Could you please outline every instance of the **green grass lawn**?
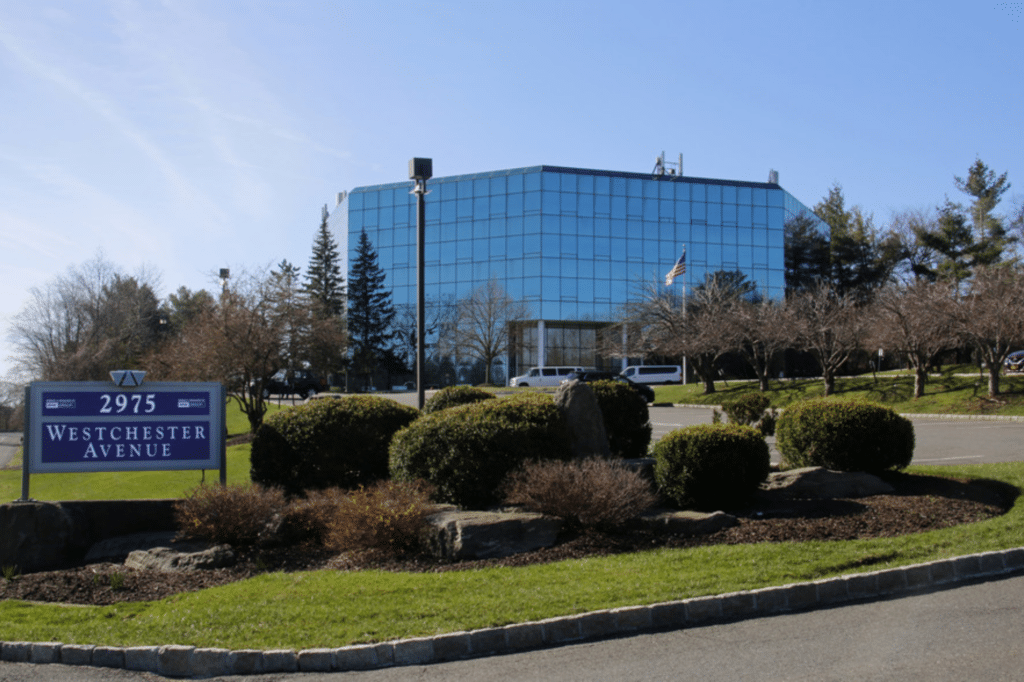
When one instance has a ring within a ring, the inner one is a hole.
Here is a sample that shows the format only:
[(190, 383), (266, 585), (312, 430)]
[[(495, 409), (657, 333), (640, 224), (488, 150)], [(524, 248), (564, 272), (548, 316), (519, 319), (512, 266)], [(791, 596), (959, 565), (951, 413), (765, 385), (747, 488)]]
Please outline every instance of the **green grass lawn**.
[[(923, 396), (917, 400), (913, 398), (913, 375), (906, 372), (890, 372), (837, 379), (834, 397), (839, 400), (869, 400), (889, 405), (899, 412), (914, 414), (951, 414), (1024, 415), (1024, 375), (1001, 376), (1000, 395), (994, 400), (987, 397), (987, 377), (979, 377), (976, 368), (958, 367), (930, 377)], [(655, 386), (656, 402), (717, 405), (746, 393), (759, 390), (756, 381), (717, 381), (715, 394), (703, 394), (703, 384)], [(772, 380), (768, 394), (774, 407), (784, 407), (793, 402), (820, 397), (823, 393), (823, 383), (821, 379)]]
[[(1010, 513), (984, 522), (901, 537), (841, 542), (776, 543), (662, 550), (533, 566), (431, 574), (326, 571), (267, 574), (233, 584), (153, 602), (96, 607), (0, 602), (0, 622), (4, 623), (3, 638), (9, 641), (54, 641), (121, 646), (152, 645), (172, 643), (205, 647), (288, 649), (339, 646), (495, 626), (627, 605), (638, 605), (744, 590), (899, 566), (983, 551), (1011, 548), (1024, 544), (1024, 502), (1019, 498)], [(981, 477), (1024, 488), (1024, 462), (956, 467), (914, 467), (911, 471), (930, 474)]]

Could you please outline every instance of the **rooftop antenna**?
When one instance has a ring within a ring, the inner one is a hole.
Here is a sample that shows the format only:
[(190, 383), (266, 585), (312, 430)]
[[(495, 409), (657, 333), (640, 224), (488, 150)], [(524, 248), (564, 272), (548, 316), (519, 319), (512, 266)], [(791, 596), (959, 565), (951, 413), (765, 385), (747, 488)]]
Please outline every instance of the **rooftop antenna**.
[(659, 176), (668, 175), (672, 176), (677, 175), (682, 176), (683, 172), (683, 156), (680, 152), (677, 163), (666, 162), (664, 150), (656, 159), (655, 167), (652, 173), (655, 176)]

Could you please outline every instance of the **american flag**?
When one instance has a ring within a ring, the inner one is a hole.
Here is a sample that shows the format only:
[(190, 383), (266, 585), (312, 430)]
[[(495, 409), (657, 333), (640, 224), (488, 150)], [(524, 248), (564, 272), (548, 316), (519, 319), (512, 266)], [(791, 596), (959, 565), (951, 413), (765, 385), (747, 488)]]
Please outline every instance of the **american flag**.
[(686, 262), (685, 264), (686, 252), (684, 248), (682, 254), (673, 267), (666, 276), (665, 286), (671, 286), (677, 276), (684, 274), (686, 271)]

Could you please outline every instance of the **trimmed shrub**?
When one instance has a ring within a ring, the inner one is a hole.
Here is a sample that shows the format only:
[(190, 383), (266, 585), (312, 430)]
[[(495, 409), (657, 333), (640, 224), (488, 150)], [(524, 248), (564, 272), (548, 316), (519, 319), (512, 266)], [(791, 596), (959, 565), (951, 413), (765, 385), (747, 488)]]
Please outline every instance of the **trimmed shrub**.
[(508, 473), (530, 460), (567, 459), (570, 453), (567, 427), (561, 414), (547, 394), (530, 393), (499, 400), (479, 402), (425, 415), (397, 434), (390, 447), (390, 471), (396, 481), (412, 482), (422, 479), (436, 487), (435, 499), (468, 508), (485, 508), (496, 502), (498, 488)]
[(200, 485), (174, 504), (174, 521), (179, 533), (182, 537), (229, 544), (233, 546), (248, 546), (256, 543), (262, 534), (270, 528), (274, 519), (285, 507), (286, 502), (282, 490), (255, 485), (242, 486)]
[(736, 398), (722, 403), (722, 408), (731, 423), (751, 426), (757, 423), (770, 406), (770, 399), (766, 394), (759, 393), (746, 393)]
[(663, 437), (654, 447), (655, 467), (655, 479), (663, 496), (683, 508), (711, 509), (734, 508), (745, 503), (767, 477), (770, 469), (770, 455), (768, 446), (761, 434), (752, 427), (733, 424), (703, 424), (675, 430)]
[(320, 399), (276, 413), (266, 420), (253, 439), (251, 454), (251, 480), (262, 485), (283, 487), (288, 495), (298, 495), (304, 491), (338, 487), (348, 489), (388, 476), (388, 447), (394, 434), (415, 420), (420, 413), (415, 409), (383, 397), (360, 395), (348, 397)]
[(570, 462), (554, 461), (530, 462), (510, 475), (503, 486), (506, 503), (523, 506), (526, 510), (555, 516), (564, 520), (569, 527), (610, 529), (617, 527), (636, 517), (658, 501), (648, 480), (619, 462), (594, 457)]
[(470, 386), (450, 386), (440, 390), (424, 403), (423, 413), (427, 414), (462, 405), (475, 403), (495, 399), (494, 394), (485, 390)]
[(372, 486), (345, 493), (338, 493), (336, 497), (337, 503), (326, 535), (325, 546), (334, 551), (377, 550), (389, 555), (395, 555), (420, 549), (424, 538), (427, 517), (434, 511), (430, 502), (430, 486), (421, 481), (408, 483), (389, 481), (381, 481)]
[(826, 399), (816, 399), (789, 405), (778, 419), (776, 444), (783, 458), (782, 465), (787, 468), (818, 466), (841, 471), (861, 471), (877, 473), (892, 469), (904, 469), (912, 459), (915, 442), (913, 424), (887, 406), (868, 402), (844, 402)]
[(600, 380), (589, 384), (596, 396), (600, 408), (612, 456), (624, 458), (641, 458), (646, 456), (651, 438), (652, 430), (647, 403), (637, 392), (622, 382), (613, 380)]
[(289, 501), (283, 512), (278, 537), (284, 545), (300, 545), (304, 544), (320, 546), (324, 545), (339, 508), (345, 497), (345, 492), (338, 488), (331, 488), (324, 490), (309, 490), (304, 497), (296, 497)]

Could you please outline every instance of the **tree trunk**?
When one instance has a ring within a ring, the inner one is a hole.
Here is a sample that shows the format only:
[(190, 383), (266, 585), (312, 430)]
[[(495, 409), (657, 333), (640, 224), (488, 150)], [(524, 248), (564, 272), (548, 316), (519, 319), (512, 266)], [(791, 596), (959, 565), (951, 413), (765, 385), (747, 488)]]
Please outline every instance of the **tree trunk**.
[(1000, 367), (998, 363), (989, 361), (988, 363), (988, 394), (990, 398), (994, 398), (999, 395), (999, 381)]
[(827, 369), (823, 369), (824, 392), (824, 396), (827, 397), (833, 395), (835, 388), (835, 380), (834, 371)]
[(927, 363), (920, 363), (915, 367), (914, 390), (914, 399), (921, 398), (924, 394), (924, 387), (927, 380)]

